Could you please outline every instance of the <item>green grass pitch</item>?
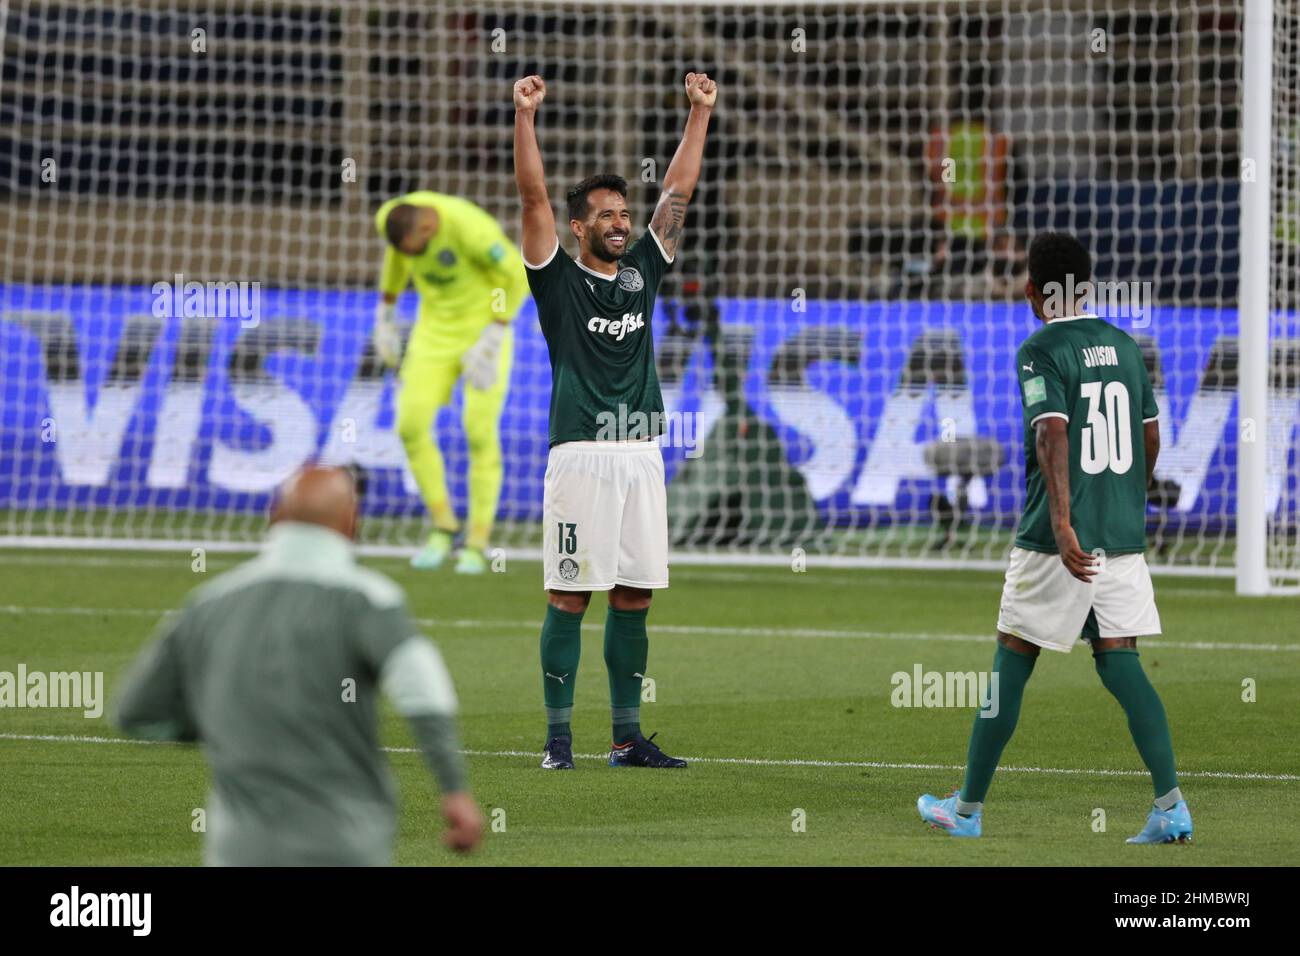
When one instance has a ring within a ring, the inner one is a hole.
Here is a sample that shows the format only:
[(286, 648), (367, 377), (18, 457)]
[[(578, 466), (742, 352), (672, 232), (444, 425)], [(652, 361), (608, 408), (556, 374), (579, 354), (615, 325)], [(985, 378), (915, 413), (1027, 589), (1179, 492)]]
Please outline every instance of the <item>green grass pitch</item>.
[[(1100, 685), (1084, 646), (1067, 655), (1043, 653), (1026, 694), (1021, 721), (990, 794), (981, 841), (955, 841), (920, 824), (914, 802), (922, 791), (946, 793), (960, 782), (972, 710), (892, 707), (894, 672), (988, 670), (1000, 585), (998, 574), (973, 572), (680, 567), (652, 610), (649, 674), (655, 681), (655, 702), (643, 704), (643, 726), (672, 754), (695, 759), (687, 771), (612, 770), (596, 757), (609, 746), (608, 701), (602, 654), (603, 598), (597, 596), (585, 625), (575, 718), (576, 773), (548, 773), (536, 766), (544, 732), (536, 638), (543, 606), (539, 566), (524, 561), (479, 579), (413, 572), (397, 561), (370, 561), (406, 587), (414, 613), (443, 652), (457, 682), (474, 792), (496, 826), (477, 855), (460, 860), (441, 848), (436, 790), (398, 717), (386, 712), (382, 728), (403, 801), (398, 863), (476, 865), (909, 865), (1271, 865), (1300, 863), (1300, 827), (1284, 812), (1300, 778), (1300, 598), (1238, 599), (1227, 581), (1159, 577), (1156, 586), (1166, 635), (1145, 645), (1143, 661), (1168, 710), (1180, 772), (1197, 830), (1192, 846), (1131, 847), (1123, 843), (1143, 822), (1152, 794), (1118, 706)], [(118, 736), (109, 724), (65, 709), (0, 709), (0, 864), (198, 864), (201, 835), (191, 830), (192, 811), (204, 804), (208, 773), (198, 748), (104, 742)], [(187, 550), (168, 553), (0, 551), (0, 670), (103, 670), (109, 693), (158, 620), (200, 581)], [(236, 556), (210, 556), (206, 578), (233, 565)], [(1256, 701), (1243, 702), (1243, 681), (1254, 680)]]

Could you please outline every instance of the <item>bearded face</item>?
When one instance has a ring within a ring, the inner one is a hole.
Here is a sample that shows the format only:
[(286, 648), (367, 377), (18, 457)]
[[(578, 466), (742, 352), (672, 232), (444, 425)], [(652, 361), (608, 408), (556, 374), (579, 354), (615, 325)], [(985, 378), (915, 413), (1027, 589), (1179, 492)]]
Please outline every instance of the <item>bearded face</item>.
[(594, 257), (606, 262), (615, 263), (626, 253), (630, 240), (630, 214), (623, 196), (614, 190), (602, 189), (593, 191), (588, 197), (590, 211), (587, 220), (577, 224), (581, 229), (574, 228), (580, 240)]

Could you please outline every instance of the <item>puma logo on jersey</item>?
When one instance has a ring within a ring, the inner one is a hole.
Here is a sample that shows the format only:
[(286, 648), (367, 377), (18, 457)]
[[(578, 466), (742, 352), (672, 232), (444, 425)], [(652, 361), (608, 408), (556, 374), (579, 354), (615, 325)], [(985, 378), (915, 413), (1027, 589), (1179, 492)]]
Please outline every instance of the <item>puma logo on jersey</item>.
[(1022, 365), (1022, 370), (1026, 371), (1032, 374), (1034, 370), (1033, 368), (1033, 364), (1032, 362), (1028, 364)]
[(556, 675), (546, 672), (545, 675), (548, 678), (556, 680), (563, 685), (565, 677), (569, 676), (567, 673), (563, 675)]
[(588, 285), (590, 289), (593, 294), (595, 293), (595, 289), (594, 284), (591, 279), (584, 279)]
[(625, 313), (620, 320), (612, 320), (600, 317), (591, 317), (587, 327), (589, 331), (598, 334), (609, 334), (616, 342), (621, 341), (629, 333), (644, 328), (643, 313)]

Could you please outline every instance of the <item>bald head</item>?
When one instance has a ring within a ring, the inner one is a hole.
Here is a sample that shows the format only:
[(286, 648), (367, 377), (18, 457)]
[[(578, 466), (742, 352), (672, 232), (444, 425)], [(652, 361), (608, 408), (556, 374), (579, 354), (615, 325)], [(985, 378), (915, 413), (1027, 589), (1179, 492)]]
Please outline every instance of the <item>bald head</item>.
[(291, 521), (318, 525), (332, 529), (352, 539), (356, 529), (357, 495), (353, 477), (346, 469), (308, 466), (295, 473), (279, 489), (278, 498), (271, 515), (271, 522)]

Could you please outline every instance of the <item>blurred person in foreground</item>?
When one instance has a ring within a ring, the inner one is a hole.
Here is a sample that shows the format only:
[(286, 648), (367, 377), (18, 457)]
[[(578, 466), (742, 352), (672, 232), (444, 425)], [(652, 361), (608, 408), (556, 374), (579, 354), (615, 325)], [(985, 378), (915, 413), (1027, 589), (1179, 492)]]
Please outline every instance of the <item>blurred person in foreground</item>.
[(396, 789), (378, 743), (378, 692), (381, 688), (408, 722), (442, 791), (447, 845), (463, 853), (480, 842), (484, 817), (470, 793), (457, 739), (455, 690), (438, 651), (410, 622), (402, 590), (388, 578), (354, 562), (353, 542), (357, 526), (357, 495), (353, 476), (343, 469), (307, 467), (290, 478), (280, 490), (263, 550), (258, 556), (194, 591), (179, 614), (169, 616), (128, 673), (114, 717), (126, 733), (146, 739), (200, 743), (213, 770), (203, 861), (209, 865), (386, 865), (391, 863), (397, 819)]

